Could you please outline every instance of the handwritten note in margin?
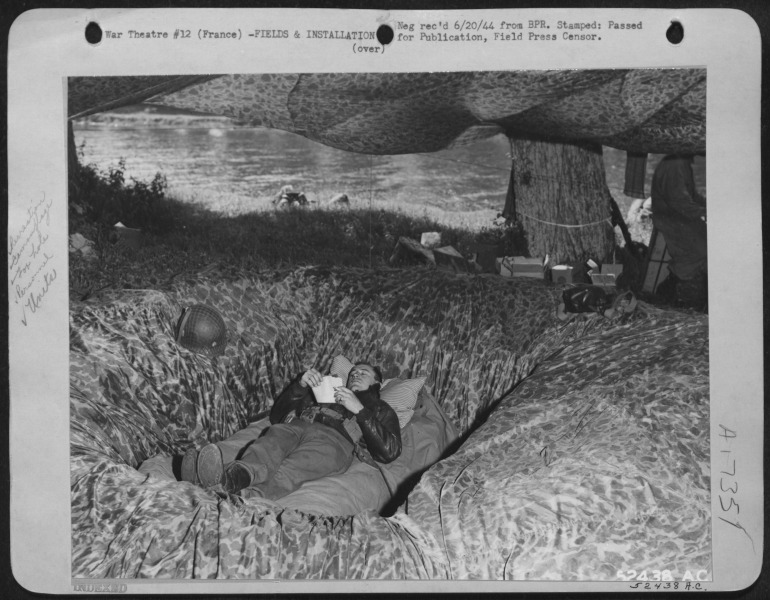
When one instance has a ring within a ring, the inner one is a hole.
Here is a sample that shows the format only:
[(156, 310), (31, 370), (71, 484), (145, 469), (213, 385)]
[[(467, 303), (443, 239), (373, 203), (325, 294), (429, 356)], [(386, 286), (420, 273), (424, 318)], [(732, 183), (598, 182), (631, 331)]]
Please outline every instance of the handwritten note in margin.
[(53, 263), (54, 254), (49, 239), (51, 227), (50, 214), (53, 202), (44, 195), (41, 199), (27, 209), (27, 219), (18, 231), (9, 232), (8, 244), (9, 288), (9, 299), (13, 307), (18, 307), (22, 324), (28, 327), (29, 319), (44, 305), (46, 297), (57, 276)]

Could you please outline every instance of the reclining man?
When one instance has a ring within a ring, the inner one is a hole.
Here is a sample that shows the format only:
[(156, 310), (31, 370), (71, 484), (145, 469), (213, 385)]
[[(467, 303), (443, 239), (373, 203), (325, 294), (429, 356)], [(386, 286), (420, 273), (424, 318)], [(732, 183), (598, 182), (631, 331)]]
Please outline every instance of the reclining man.
[(354, 454), (365, 462), (390, 463), (400, 455), (402, 446), (398, 417), (393, 409), (379, 397), (382, 378), (380, 370), (367, 363), (357, 363), (350, 371), (346, 385), (335, 389), (335, 403), (318, 405), (311, 388), (321, 384), (322, 376), (315, 368), (308, 370), (279, 396), (271, 410), (270, 425), (260, 437), (246, 446), (235, 461), (224, 465), (220, 447), (210, 443), (198, 452), (193, 449), (187, 452), (182, 463), (182, 479), (208, 487), (245, 497), (258, 496), (274, 501), (296, 490), (304, 482), (344, 472), (351, 464)]

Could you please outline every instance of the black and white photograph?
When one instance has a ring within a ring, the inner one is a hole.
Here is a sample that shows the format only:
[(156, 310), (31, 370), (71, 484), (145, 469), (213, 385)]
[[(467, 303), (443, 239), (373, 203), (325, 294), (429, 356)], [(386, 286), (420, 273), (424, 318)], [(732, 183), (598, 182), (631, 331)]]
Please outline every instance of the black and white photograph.
[[(762, 442), (743, 425), (751, 420), (725, 379), (726, 358), (740, 348), (731, 338), (754, 309), (735, 311), (739, 325), (726, 324), (726, 302), (735, 296), (723, 267), (739, 250), (756, 249), (748, 234), (724, 255), (724, 242), (740, 226), (726, 217), (724, 191), (737, 175), (724, 167), (724, 110), (711, 94), (724, 84), (724, 68), (708, 59), (564, 65), (473, 60), (439, 69), (429, 58), (397, 69), (371, 63), (283, 68), (272, 53), (262, 69), (185, 67), (107, 69), (70, 69), (61, 78), (58, 189), (32, 194), (9, 220), (9, 296), (12, 330), (26, 331), (50, 316), (67, 339), (66, 353), (40, 349), (65, 360), (57, 382), (67, 381), (62, 444), (66, 448), (67, 506), (57, 513), (68, 529), (69, 592), (136, 591), (139, 580), (171, 593), (197, 581), (330, 582), (453, 582), (596, 584), (596, 589), (678, 591), (723, 589), (723, 542), (761, 559), (761, 482), (747, 483), (748, 457)], [(413, 40), (462, 53), (499, 43), (598, 44), (617, 45), (653, 23), (639, 11), (622, 20), (582, 13), (525, 18), (516, 11), (480, 11), (459, 17), (449, 12), (382, 16), (374, 26), (277, 25), (231, 27), (132, 27), (126, 18), (88, 22), (96, 46), (184, 42), (218, 45), (231, 38), (338, 40), (350, 56), (391, 52)], [(761, 372), (743, 358), (747, 395), (761, 389)], [(759, 208), (758, 180), (748, 182), (741, 206)], [(660, 33), (669, 48), (683, 42), (674, 26)], [(742, 338), (746, 349), (761, 348), (761, 334)], [(761, 411), (761, 394), (745, 403)]]

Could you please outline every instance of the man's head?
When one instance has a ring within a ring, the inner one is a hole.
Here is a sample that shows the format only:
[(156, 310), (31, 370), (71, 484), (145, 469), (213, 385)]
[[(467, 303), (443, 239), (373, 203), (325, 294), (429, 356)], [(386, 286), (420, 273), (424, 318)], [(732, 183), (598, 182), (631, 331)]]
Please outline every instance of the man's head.
[(379, 369), (367, 363), (362, 362), (354, 365), (349, 373), (346, 387), (353, 391), (362, 391), (368, 389), (373, 383), (382, 383), (382, 375)]

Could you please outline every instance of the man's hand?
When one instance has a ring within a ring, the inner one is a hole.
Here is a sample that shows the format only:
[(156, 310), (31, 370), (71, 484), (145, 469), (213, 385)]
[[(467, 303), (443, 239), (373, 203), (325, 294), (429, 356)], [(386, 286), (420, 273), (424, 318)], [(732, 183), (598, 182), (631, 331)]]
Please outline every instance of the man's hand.
[(303, 387), (315, 387), (321, 384), (323, 377), (320, 372), (312, 368), (305, 372), (300, 380), (300, 385)]
[(356, 414), (364, 408), (359, 399), (355, 396), (354, 392), (343, 386), (335, 388), (334, 398), (336, 403), (343, 405), (348, 410), (354, 414)]

